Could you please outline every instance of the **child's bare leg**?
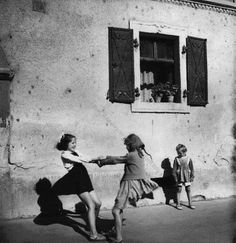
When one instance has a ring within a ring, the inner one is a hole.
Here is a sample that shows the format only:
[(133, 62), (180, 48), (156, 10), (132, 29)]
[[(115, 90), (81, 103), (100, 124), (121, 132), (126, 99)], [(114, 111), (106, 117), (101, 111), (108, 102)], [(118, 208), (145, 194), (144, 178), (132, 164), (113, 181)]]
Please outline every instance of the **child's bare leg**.
[(123, 226), (123, 210), (120, 210), (121, 225), (122, 224)]
[(189, 205), (190, 208), (194, 209), (196, 207), (192, 205), (191, 191), (191, 187), (190, 186), (186, 186), (185, 189), (187, 194)]
[(116, 237), (116, 241), (119, 242), (122, 240), (122, 217), (121, 210), (119, 208), (115, 207), (113, 207), (112, 212), (115, 222)]
[(182, 189), (182, 188), (183, 187), (178, 185), (177, 190), (177, 206), (176, 204), (177, 209), (182, 209), (181, 205), (180, 204), (180, 197)]
[(96, 218), (98, 217), (100, 210), (102, 204), (100, 200), (95, 192), (96, 191), (92, 191), (89, 193), (95, 205), (95, 214)]
[(88, 212), (87, 214), (88, 218), (88, 219), (90, 230), (91, 235), (97, 235), (97, 232), (95, 222), (95, 205), (89, 193), (90, 192), (84, 192), (85, 193), (81, 193), (79, 196), (82, 202), (87, 206)]

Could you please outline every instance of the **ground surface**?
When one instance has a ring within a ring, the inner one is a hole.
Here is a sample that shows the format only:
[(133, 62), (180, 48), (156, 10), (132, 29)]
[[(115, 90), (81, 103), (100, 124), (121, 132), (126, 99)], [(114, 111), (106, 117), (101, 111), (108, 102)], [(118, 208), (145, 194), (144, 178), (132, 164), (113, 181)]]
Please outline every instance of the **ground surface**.
[[(126, 210), (124, 215), (126, 219), (123, 226), (124, 243), (215, 243), (233, 243), (233, 233), (236, 225), (235, 221), (234, 212), (236, 202), (235, 198), (195, 202), (196, 208), (194, 211), (184, 206), (182, 211), (177, 210), (171, 206), (163, 205), (144, 207)], [(47, 243), (64, 243), (77, 242), (84, 243), (89, 242), (83, 232), (86, 225), (84, 220), (79, 215), (72, 217), (66, 217), (62, 219), (55, 219), (42, 222), (49, 225), (39, 225), (34, 223), (33, 219), (0, 220), (0, 243), (34, 243), (38, 242)], [(101, 212), (102, 219), (99, 220), (98, 227), (106, 230), (112, 227), (112, 216), (110, 211), (105, 211)]]

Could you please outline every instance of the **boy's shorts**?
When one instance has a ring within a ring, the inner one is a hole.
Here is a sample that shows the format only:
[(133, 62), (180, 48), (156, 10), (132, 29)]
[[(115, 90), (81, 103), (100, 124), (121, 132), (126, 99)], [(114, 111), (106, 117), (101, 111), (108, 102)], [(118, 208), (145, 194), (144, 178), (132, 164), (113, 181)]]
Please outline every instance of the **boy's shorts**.
[(189, 186), (191, 185), (191, 182), (180, 182), (182, 183), (178, 183), (178, 184), (179, 187), (186, 186), (184, 187)]

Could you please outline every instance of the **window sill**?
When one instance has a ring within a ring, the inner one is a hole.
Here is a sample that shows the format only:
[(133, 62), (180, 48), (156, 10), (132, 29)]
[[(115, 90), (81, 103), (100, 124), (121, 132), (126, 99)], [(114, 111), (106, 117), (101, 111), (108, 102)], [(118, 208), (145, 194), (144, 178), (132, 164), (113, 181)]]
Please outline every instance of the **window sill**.
[(159, 103), (150, 103), (144, 102), (136, 101), (132, 104), (131, 105), (131, 111), (135, 113), (176, 113), (189, 114), (190, 112), (190, 107), (186, 105), (188, 104), (182, 103)]

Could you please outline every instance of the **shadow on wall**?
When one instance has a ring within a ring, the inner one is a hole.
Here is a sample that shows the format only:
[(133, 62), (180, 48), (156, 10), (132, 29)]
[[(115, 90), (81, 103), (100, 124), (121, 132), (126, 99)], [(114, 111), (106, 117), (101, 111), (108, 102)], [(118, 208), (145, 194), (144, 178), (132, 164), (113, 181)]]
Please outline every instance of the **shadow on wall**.
[(173, 174), (173, 170), (171, 166), (171, 162), (170, 162), (169, 158), (166, 158), (162, 161), (161, 166), (164, 171), (163, 173), (163, 177), (155, 178), (150, 178), (154, 181), (161, 187), (162, 187), (164, 195), (165, 195), (165, 203), (168, 204), (170, 203), (170, 200), (173, 200), (175, 204), (176, 203), (177, 189), (175, 180)]
[[(170, 162), (169, 158), (166, 158), (162, 161), (161, 166), (164, 171), (163, 173), (163, 177), (155, 178), (150, 178), (154, 181), (161, 187), (162, 187), (164, 195), (165, 195), (165, 202), (168, 206), (170, 204), (171, 199), (175, 204), (177, 201), (177, 186), (173, 173), (173, 169)], [(192, 197), (192, 201), (202, 201), (206, 200), (206, 197), (203, 195), (193, 195)]]
[[(234, 145), (234, 151), (233, 149), (232, 159), (231, 168), (234, 175), (234, 183), (236, 183), (236, 145)], [(232, 129), (232, 134), (235, 141), (236, 139), (236, 124), (235, 122)], [(236, 204), (232, 210), (232, 216), (235, 221), (236, 219)], [(233, 242), (236, 242), (236, 224), (234, 227), (233, 233), (234, 231)]]
[[(236, 146), (235, 144), (232, 156), (232, 163), (233, 161), (232, 166), (232, 170), (235, 174), (236, 172)], [(236, 141), (236, 122), (233, 126), (232, 131), (233, 137)]]
[[(51, 182), (47, 178), (43, 178), (38, 181), (35, 185), (35, 191), (39, 196), (37, 202), (40, 208), (41, 213), (33, 219), (34, 224), (42, 225), (61, 224), (73, 228), (73, 230), (80, 234), (89, 240), (89, 230), (87, 216), (87, 209), (85, 205), (81, 202), (77, 203), (75, 206), (75, 212), (63, 209), (62, 203), (56, 194), (55, 195), (51, 189), (52, 187)], [(102, 230), (106, 232), (110, 231), (114, 225), (114, 221), (110, 219), (103, 219), (97, 218), (97, 229), (99, 232)], [(83, 219), (83, 223), (76, 221), (78, 220), (70, 219), (73, 218)]]

